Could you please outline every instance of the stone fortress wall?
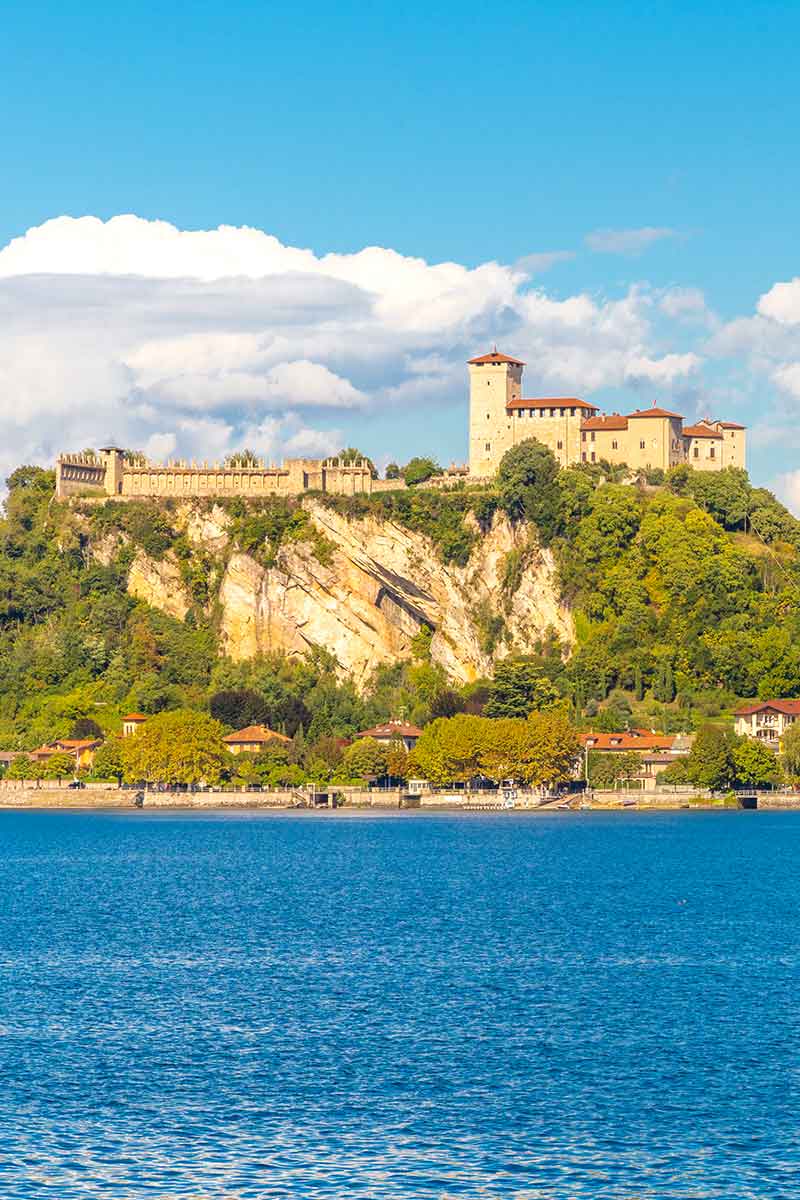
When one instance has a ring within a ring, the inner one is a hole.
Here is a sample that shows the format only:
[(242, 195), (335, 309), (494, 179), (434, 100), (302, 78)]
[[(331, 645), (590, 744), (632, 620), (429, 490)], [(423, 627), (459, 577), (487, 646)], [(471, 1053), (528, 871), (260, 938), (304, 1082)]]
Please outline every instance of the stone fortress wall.
[(370, 465), (364, 460), (344, 465), (337, 459), (289, 459), (279, 466), (262, 464), (244, 467), (177, 461), (160, 464), (125, 460), (124, 452), (116, 447), (105, 447), (96, 454), (66, 454), (59, 456), (56, 465), (56, 494), (59, 498), (87, 494), (99, 494), (119, 499), (218, 496), (255, 498), (272, 495), (296, 496), (309, 491), (319, 491), (339, 495), (369, 495), (376, 491), (405, 488), (404, 481), (373, 480)]

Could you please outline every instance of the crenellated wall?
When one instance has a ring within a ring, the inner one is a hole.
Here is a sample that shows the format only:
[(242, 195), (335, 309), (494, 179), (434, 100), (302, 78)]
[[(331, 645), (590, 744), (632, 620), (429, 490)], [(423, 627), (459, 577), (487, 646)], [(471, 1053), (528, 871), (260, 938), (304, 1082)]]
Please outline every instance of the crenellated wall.
[[(343, 465), (336, 459), (289, 459), (280, 466), (261, 464), (243, 467), (178, 461), (161, 464), (146, 462), (126, 462), (122, 451), (113, 448), (100, 452), (100, 459), (86, 454), (60, 456), (56, 465), (56, 495), (62, 497), (89, 492), (96, 492), (122, 499), (212, 496), (255, 498), (271, 495), (299, 495), (311, 490), (340, 495), (372, 494), (373, 486), (371, 468), (365, 460)], [(404, 487), (402, 480), (394, 486)]]

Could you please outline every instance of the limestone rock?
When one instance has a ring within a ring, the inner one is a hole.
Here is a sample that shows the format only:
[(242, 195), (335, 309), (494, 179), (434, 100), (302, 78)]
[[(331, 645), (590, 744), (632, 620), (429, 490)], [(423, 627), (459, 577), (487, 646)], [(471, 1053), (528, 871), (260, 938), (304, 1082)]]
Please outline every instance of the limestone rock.
[(140, 549), (136, 554), (130, 568), (127, 585), (129, 594), (180, 620), (184, 619), (190, 606), (177, 563), (169, 554), (163, 560), (152, 560)]

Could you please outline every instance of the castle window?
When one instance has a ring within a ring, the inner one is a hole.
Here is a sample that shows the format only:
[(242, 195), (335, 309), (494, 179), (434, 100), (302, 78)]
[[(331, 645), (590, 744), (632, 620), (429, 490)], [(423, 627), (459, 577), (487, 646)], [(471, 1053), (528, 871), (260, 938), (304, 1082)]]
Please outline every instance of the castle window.
[(712, 459), (716, 458), (715, 457), (715, 448), (716, 447), (712, 446), (710, 447), (709, 456)]
[(585, 451), (583, 451), (581, 457), (583, 462), (587, 462), (587, 455)]
[(591, 434), (591, 440), (593, 443), (596, 439), (596, 436), (594, 431), (592, 431)]
[(576, 415), (576, 410), (573, 406), (570, 410), (570, 416), (574, 418)]
[(695, 446), (693, 450), (693, 457), (695, 458), (699, 458), (699, 447)]
[(644, 440), (640, 440), (640, 449), (643, 450), (646, 448), (646, 444)]
[(486, 441), (485, 445), (485, 449), (486, 453), (491, 451), (491, 443)]
[(560, 439), (557, 442), (557, 449), (559, 450), (563, 449), (563, 443)]
[(617, 451), (618, 447), (618, 442), (615, 438), (613, 441), (612, 439), (612, 449)]
[(586, 432), (582, 430), (581, 436), (581, 440), (582, 442), (586, 442)]
[(594, 462), (595, 462), (596, 458), (595, 452), (593, 450), (591, 453), (591, 461)]

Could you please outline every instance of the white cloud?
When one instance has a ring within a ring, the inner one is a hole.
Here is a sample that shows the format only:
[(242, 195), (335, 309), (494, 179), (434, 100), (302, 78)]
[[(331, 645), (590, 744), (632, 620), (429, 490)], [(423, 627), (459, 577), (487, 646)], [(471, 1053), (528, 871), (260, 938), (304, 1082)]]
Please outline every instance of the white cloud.
[[(14, 399), (0, 408), (0, 471), (24, 461), (51, 462), (58, 450), (84, 447), (109, 437), (159, 458), (174, 455), (212, 461), (245, 444), (276, 462), (285, 454), (327, 454), (346, 444), (361, 445), (376, 458), (428, 451), (447, 461), (460, 453), (465, 440), (467, 383), (464, 359), (495, 342), (526, 360), (525, 393), (589, 395), (604, 388), (629, 389), (636, 397), (614, 397), (618, 407), (653, 391), (685, 393), (702, 371), (708, 353), (759, 355), (773, 372), (800, 359), (788, 343), (796, 332), (763, 314), (718, 331), (705, 347), (703, 322), (680, 328), (678, 345), (670, 320), (701, 311), (701, 296), (688, 289), (657, 293), (641, 284), (614, 298), (583, 292), (558, 298), (528, 284), (530, 274), (570, 254), (533, 255), (510, 267), (492, 261), (472, 268), (455, 263), (432, 264), (381, 247), (319, 256), (252, 228), (182, 231), (167, 223), (123, 216), (104, 222), (93, 217), (53, 219), (0, 249), (0, 396)], [(638, 230), (613, 232), (618, 251), (632, 252), (673, 231)]]
[(757, 307), (760, 314), (773, 320), (782, 325), (796, 325), (800, 323), (800, 278), (795, 278), (790, 281), (777, 283), (766, 293), (760, 297)]
[(794, 515), (800, 516), (800, 470), (795, 470), (779, 475), (772, 483), (772, 487), (776, 494), (786, 505)]
[(772, 377), (776, 384), (785, 392), (799, 399), (800, 399), (800, 363), (790, 363), (777, 368), (773, 372)]
[(662, 386), (668, 386), (697, 371), (703, 360), (693, 352), (681, 354), (668, 354), (659, 359), (655, 359), (644, 356), (631, 358), (626, 365), (626, 375), (632, 381), (646, 381)]
[(595, 252), (628, 255), (637, 255), (658, 241), (677, 236), (677, 231), (663, 227), (642, 227), (644, 228), (622, 230), (604, 229), (594, 231), (586, 236), (585, 241), (589, 249)]
[(576, 257), (575, 252), (571, 251), (552, 251), (546, 252), (532, 253), (521, 258), (515, 263), (515, 269), (527, 277), (543, 273), (559, 263), (572, 260)]

